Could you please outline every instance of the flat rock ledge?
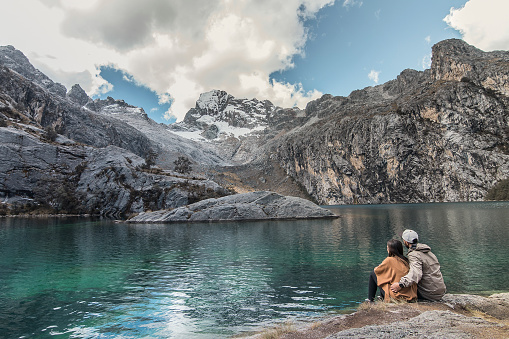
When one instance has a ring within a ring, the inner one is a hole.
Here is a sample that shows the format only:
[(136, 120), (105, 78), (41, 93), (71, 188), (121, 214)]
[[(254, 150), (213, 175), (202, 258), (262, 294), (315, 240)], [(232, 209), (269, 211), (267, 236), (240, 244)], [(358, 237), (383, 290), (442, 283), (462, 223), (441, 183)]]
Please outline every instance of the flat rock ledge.
[(162, 210), (151, 212), (144, 212), (127, 220), (128, 223), (171, 223), (194, 222), (213, 222), (236, 221), (313, 219), (317, 219), (338, 218), (336, 214), (309, 201), (301, 198), (295, 197), (285, 196), (272, 192), (262, 191), (231, 195), (219, 198), (214, 198), (205, 200), (192, 204), (169, 210)]
[(357, 311), (351, 314), (331, 317), (321, 321), (308, 324), (297, 324), (283, 328), (267, 329), (263, 332), (242, 338), (258, 339), (270, 337), (271, 334), (278, 333), (277, 338), (282, 339), (306, 339), (325, 338), (329, 339), (348, 338), (471, 338), (509, 338), (509, 293), (500, 293), (485, 297), (476, 295), (458, 294), (447, 294), (441, 302), (393, 303), (378, 302), (370, 304), (364, 303), (359, 306)]

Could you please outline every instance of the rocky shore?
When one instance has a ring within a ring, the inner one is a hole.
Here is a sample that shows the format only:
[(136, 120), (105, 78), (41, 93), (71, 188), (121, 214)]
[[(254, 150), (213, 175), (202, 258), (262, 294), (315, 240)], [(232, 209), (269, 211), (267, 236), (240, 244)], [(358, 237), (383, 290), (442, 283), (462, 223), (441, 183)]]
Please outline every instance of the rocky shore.
[(130, 218), (127, 222), (132, 223), (166, 223), (189, 222), (209, 222), (232, 221), (275, 220), (305, 219), (328, 218), (334, 218), (339, 217), (330, 211), (302, 198), (281, 195), (273, 192), (263, 191), (259, 191), (208, 199), (192, 204), (173, 209), (169, 209), (151, 212), (143, 212), (134, 217)]
[(371, 304), (365, 303), (360, 305), (357, 311), (351, 314), (331, 317), (321, 321), (308, 324), (286, 324), (249, 337), (250, 339), (263, 338), (298, 339), (325, 338), (329, 339), (350, 338), (509, 338), (509, 293), (500, 293), (485, 297), (476, 295), (458, 294), (447, 294), (441, 302), (393, 303), (378, 302)]

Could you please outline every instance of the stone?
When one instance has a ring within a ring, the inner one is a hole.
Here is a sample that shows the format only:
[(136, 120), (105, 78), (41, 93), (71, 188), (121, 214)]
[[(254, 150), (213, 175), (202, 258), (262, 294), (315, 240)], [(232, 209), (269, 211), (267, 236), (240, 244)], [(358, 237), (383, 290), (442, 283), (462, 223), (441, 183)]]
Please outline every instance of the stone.
[(448, 311), (444, 311), (435, 310), (425, 312), (408, 320), (385, 325), (374, 325), (341, 331), (335, 334), (326, 337), (327, 339), (350, 338), (443, 338), (472, 338), (474, 333), (486, 329), (488, 330), (494, 327), (504, 327), (501, 325), (495, 325), (487, 320), (467, 316)]
[(302, 219), (329, 218), (339, 217), (330, 211), (304, 199), (293, 197), (282, 196), (273, 192), (259, 191), (204, 200), (197, 203), (167, 211), (145, 212), (131, 218), (126, 221), (130, 223), (172, 223), (185, 221), (194, 222), (246, 221), (261, 220), (279, 220)]
[(72, 101), (81, 106), (85, 106), (88, 103), (92, 102), (92, 100), (81, 87), (79, 84), (76, 84), (72, 86), (71, 90), (67, 93), (66, 97), (70, 99)]

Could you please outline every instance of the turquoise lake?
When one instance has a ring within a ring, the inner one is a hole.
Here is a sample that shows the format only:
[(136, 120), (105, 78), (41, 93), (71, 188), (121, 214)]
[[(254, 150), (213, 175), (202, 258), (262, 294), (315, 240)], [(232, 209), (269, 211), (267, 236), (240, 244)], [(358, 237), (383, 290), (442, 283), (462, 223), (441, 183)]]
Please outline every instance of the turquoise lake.
[(428, 244), (440, 260), (448, 292), (487, 294), (509, 290), (509, 202), (483, 202), (479, 203), (456, 203), (328, 207), (342, 217), (336, 220), (154, 225), (132, 225), (103, 220), (60, 218), (38, 219), (0, 218), (0, 338), (224, 338), (259, 329), (279, 321), (309, 319), (351, 310), (366, 298), (368, 273), (386, 257), (386, 240), (398, 236), (407, 227), (419, 232), (421, 242)]

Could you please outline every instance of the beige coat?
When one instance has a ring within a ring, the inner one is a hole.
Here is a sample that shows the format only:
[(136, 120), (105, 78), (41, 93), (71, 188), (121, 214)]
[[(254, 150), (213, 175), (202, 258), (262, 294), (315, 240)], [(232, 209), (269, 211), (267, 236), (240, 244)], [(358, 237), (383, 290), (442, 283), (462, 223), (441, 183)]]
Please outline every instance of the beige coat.
[(384, 301), (388, 302), (392, 299), (403, 299), (409, 301), (417, 298), (417, 286), (414, 284), (408, 287), (403, 288), (398, 292), (394, 293), (390, 288), (390, 285), (398, 281), (409, 272), (409, 267), (407, 263), (398, 257), (387, 257), (381, 264), (374, 269), (374, 271), (377, 277), (377, 285), (385, 291), (385, 297)]
[(416, 249), (409, 249), (408, 254), (408, 258), (410, 262), (410, 270), (399, 282), (405, 287), (410, 285), (416, 283), (419, 294), (424, 298), (429, 300), (438, 301), (442, 299), (446, 292), (446, 288), (440, 269), (440, 265), (435, 255), (431, 251), (430, 247), (424, 244), (417, 244)]

